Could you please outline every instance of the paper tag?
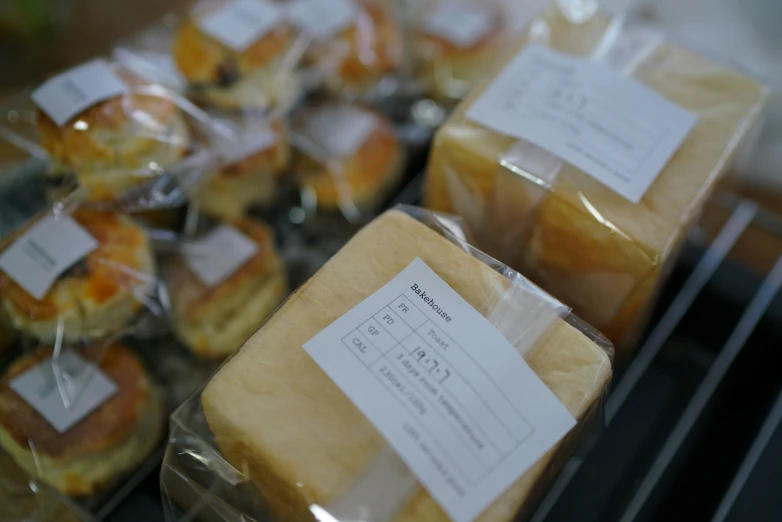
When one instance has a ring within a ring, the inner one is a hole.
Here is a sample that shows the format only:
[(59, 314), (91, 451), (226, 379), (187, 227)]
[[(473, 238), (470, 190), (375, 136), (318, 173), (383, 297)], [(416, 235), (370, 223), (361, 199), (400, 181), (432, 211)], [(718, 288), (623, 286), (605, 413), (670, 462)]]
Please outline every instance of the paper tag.
[(534, 43), (519, 53), (467, 111), (468, 118), (495, 131), (531, 142), (579, 168), (633, 203), (638, 203), (655, 179), (696, 123), (697, 115), (674, 104), (655, 91), (599, 63), (559, 53)]
[(256, 154), (258, 154), (274, 146), (278, 138), (276, 132), (269, 126), (267, 122), (255, 122), (237, 132), (236, 140), (232, 141), (226, 142), (220, 153), (225, 164), (229, 165), (234, 164)]
[(0, 256), (0, 268), (35, 299), (40, 300), (45, 296), (57, 278), (78, 261), (98, 248), (98, 242), (80, 225), (72, 218), (68, 216), (55, 217), (50, 215), (41, 219), (11, 244)]
[(431, 34), (445, 39), (460, 48), (470, 48), (492, 31), (494, 23), (491, 13), (486, 10), (476, 6), (457, 5), (452, 3), (441, 3), (434, 11), (429, 14), (425, 21), (424, 26), (425, 31)]
[(264, 36), (280, 23), (282, 19), (282, 12), (280, 8), (267, 0), (230, 0), (218, 8), (199, 18), (198, 23), (202, 31), (217, 40), (236, 51), (243, 51)]
[(201, 281), (210, 286), (214, 286), (223, 282), (259, 252), (259, 245), (230, 225), (220, 225), (201, 238), (188, 242), (183, 249), (184, 258), (187, 265)]
[(59, 432), (64, 433), (117, 393), (117, 386), (96, 366), (86, 361), (74, 352), (65, 350), (58, 359), (56, 365), (50, 358), (23, 373), (9, 382), (10, 387), (27, 402)]
[(292, 22), (301, 30), (321, 39), (335, 35), (353, 25), (358, 10), (356, 5), (350, 0), (293, 0), (287, 4), (287, 13)]
[(560, 440), (575, 424), (574, 418), (497, 329), (466, 302), (418, 258), (392, 280), (303, 345), (307, 352), (384, 436), (396, 452), (454, 521), (470, 522)]
[(31, 97), (35, 104), (44, 112), (59, 126), (66, 124), (70, 119), (97, 103), (124, 94), (127, 90), (127, 86), (120, 78), (115, 75), (109, 66), (104, 60), (96, 59), (67, 71), (48, 80), (31, 93)]
[(307, 121), (304, 131), (304, 135), (327, 152), (336, 157), (344, 157), (354, 155), (360, 147), (364, 144), (376, 127), (377, 122), (375, 117), (371, 113), (351, 107), (324, 107), (313, 114)]

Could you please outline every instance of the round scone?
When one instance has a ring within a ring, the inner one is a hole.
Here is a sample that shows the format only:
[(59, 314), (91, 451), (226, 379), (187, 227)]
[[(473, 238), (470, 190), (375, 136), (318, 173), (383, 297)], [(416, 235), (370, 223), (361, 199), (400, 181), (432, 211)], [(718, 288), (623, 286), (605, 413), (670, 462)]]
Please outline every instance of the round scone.
[(303, 112), (294, 129), (300, 136), (292, 161), (291, 169), (302, 188), (315, 198), (318, 209), (339, 210), (350, 204), (360, 210), (370, 210), (378, 206), (389, 193), (399, 182), (403, 173), (405, 153), (393, 124), (380, 114), (365, 108), (327, 105)]
[(180, 161), (186, 154), (190, 146), (191, 136), (184, 114), (175, 102), (162, 87), (150, 84), (124, 69), (116, 69), (116, 74), (130, 87), (127, 93), (96, 104), (76, 116), (63, 126), (59, 126), (41, 110), (37, 112), (36, 121), (42, 144), (53, 158), (53, 172), (73, 172), (86, 190), (87, 198), (92, 201), (115, 201), (126, 191), (162, 174), (164, 169)]
[[(230, 225), (258, 246), (255, 254), (223, 281), (211, 286), (202, 281), (181, 256), (174, 259), (165, 272), (174, 313), (174, 329), (178, 338), (200, 358), (224, 358), (239, 348), (275, 309), (288, 293), (287, 279), (283, 263), (276, 250), (273, 232), (267, 225), (245, 219), (232, 221)], [(216, 254), (229, 255), (223, 251)]]
[(297, 37), (288, 22), (281, 22), (242, 51), (236, 51), (201, 30), (198, 25), (198, 17), (206, 16), (211, 10), (220, 9), (225, 1), (215, 1), (206, 6), (194, 9), (179, 28), (174, 40), (172, 54), (180, 70), (191, 86), (194, 96), (203, 102), (224, 110), (247, 109), (261, 109), (271, 107), (286, 107), (297, 99), (300, 87), (294, 65), (283, 63)]
[(99, 368), (116, 386), (116, 393), (81, 420), (62, 434), (10, 387), (11, 380), (51, 357), (51, 351), (42, 351), (37, 354), (24, 355), (11, 364), (0, 381), (0, 446), (10, 454), (21, 468), (29, 475), (41, 479), (67, 495), (88, 497), (113, 478), (138, 466), (153, 450), (162, 436), (164, 424), (164, 406), (158, 390), (135, 355), (126, 347), (115, 343), (101, 354)]
[(398, 70), (402, 61), (403, 49), (403, 33), (390, 6), (384, 5), (376, 0), (355, 0), (356, 8), (353, 23), (325, 42), (319, 42), (311, 46), (307, 54), (307, 62), (324, 70), (326, 85), (331, 91), (356, 95), (363, 94), (376, 85), (381, 78)]
[(435, 98), (450, 102), (458, 101), (468, 94), (475, 83), (491, 72), (501, 55), (503, 43), (507, 38), (507, 28), (503, 15), (498, 9), (483, 5), (466, 6), (446, 1), (438, 4), (431, 10), (423, 14), (414, 31), (417, 75)]
[[(121, 331), (143, 307), (143, 300), (155, 283), (155, 264), (149, 240), (143, 229), (122, 214), (95, 211), (83, 207), (74, 211), (71, 217), (89, 232), (98, 243), (98, 247), (60, 276), (40, 301), (29, 294), (8, 275), (0, 270), (0, 303), (12, 326), (24, 333), (45, 341), (54, 340), (60, 327), (65, 341), (104, 337)], [(12, 236), (5, 242), (6, 246), (14, 240)]]
[(274, 202), (280, 177), (288, 166), (290, 155), (289, 138), (285, 122), (280, 118), (267, 122), (260, 122), (256, 125), (251, 122), (245, 122), (235, 145), (226, 155), (225, 165), (213, 175), (200, 191), (197, 197), (201, 210), (206, 214), (220, 219), (231, 220), (238, 219), (245, 215), (249, 208), (255, 206), (269, 206)]

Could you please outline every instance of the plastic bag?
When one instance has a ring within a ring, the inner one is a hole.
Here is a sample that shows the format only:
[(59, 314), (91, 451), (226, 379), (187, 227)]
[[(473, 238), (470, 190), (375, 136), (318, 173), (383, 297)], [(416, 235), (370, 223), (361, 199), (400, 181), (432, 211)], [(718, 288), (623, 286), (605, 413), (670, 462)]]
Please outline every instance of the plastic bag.
[[(569, 314), (569, 310), (515, 272), (468, 245), (460, 222), (447, 216), (407, 207), (387, 212), (363, 229), (321, 271), (300, 288), (216, 374), (200, 393), (183, 404), (172, 417), (170, 441), (161, 473), (161, 485), (167, 517), (174, 520), (183, 515), (204, 520), (342, 520), (449, 520), (387, 444), (381, 435), (301, 346), (384, 285), (410, 263), (423, 261), (507, 339), (583, 427), (600, 402), (611, 375), (611, 344)], [(508, 522), (545, 487), (546, 473), (556, 469), (568, 455), (579, 430), (575, 429), (493, 502), (479, 520)], [(441, 314), (448, 314), (448, 303), (438, 302)], [(436, 306), (419, 294), (421, 306)]]
[[(516, 267), (613, 340), (621, 356), (627, 357), (693, 219), (761, 112), (767, 94), (764, 85), (667, 41), (658, 33), (618, 17), (609, 17), (596, 10), (594, 2), (561, 2), (531, 22), (528, 32), (515, 46), (522, 50), (513, 60), (544, 48), (525, 45), (530, 41), (566, 54), (590, 57), (657, 91), (645, 97), (663, 103), (656, 93), (696, 115), (697, 122), (636, 203), (559, 157), (536, 145), (484, 127), (467, 115), (494, 79), (475, 91), (459, 108), (437, 135), (427, 171), (424, 200), (429, 208), (462, 215), (487, 252)], [(554, 103), (560, 116), (583, 118), (576, 123), (584, 143), (600, 134), (610, 135), (612, 126), (629, 125), (607, 149), (606, 140), (586, 145), (598, 165), (628, 163), (639, 170), (645, 165), (639, 159), (660, 141), (659, 125), (624, 120), (621, 114), (611, 110), (611, 96), (585, 108), (578, 89), (565, 82), (544, 86), (549, 96), (525, 115), (543, 119)], [(566, 124), (558, 136), (574, 136)], [(563, 152), (577, 151), (577, 144)], [(629, 176), (622, 183), (637, 182)], [(674, 133), (671, 126), (662, 135)], [(517, 110), (511, 102), (507, 111)]]
[(310, 216), (317, 212), (339, 212), (350, 221), (358, 222), (369, 212), (377, 209), (400, 182), (405, 168), (406, 151), (398, 136), (394, 125), (379, 112), (356, 105), (337, 103), (327, 103), (301, 109), (293, 118), (291, 131), (294, 148), (291, 171), (300, 186), (304, 211)]
[(211, 222), (194, 235), (169, 243), (173, 247), (165, 259), (163, 271), (171, 299), (173, 314), (173, 329), (179, 341), (199, 357), (209, 359), (225, 358), (238, 348), (264, 321), (288, 294), (288, 284), (285, 267), (277, 252), (273, 230), (263, 223), (245, 218), (224, 222)]
[(27, 91), (6, 100), (0, 113), (0, 138), (37, 161), (46, 163), (46, 183), (49, 191), (62, 192), (63, 188), (76, 185), (83, 187), (83, 198), (99, 209), (132, 212), (175, 207), (183, 204), (189, 193), (214, 166), (209, 143), (219, 132), (204, 113), (182, 97), (157, 84), (151, 83), (120, 62), (97, 59), (73, 68), (49, 80), (31, 92)]
[(287, 19), (281, 6), (269, 0), (207, 0), (196, 4), (191, 10), (183, 15), (173, 38), (171, 53), (178, 69), (190, 85), (190, 95), (198, 102), (221, 110), (261, 110), (276, 109), (284, 113), (298, 102), (303, 92), (302, 78), (299, 73), (299, 64), (309, 45), (309, 39), (301, 37)]

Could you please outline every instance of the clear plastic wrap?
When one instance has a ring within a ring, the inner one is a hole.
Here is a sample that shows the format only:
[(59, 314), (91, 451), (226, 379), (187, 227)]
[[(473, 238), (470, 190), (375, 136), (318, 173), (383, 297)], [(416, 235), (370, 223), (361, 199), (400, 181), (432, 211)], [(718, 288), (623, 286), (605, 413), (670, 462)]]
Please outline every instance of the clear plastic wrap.
[[(468, 244), (460, 220), (407, 206), (384, 213), (355, 236), (325, 267), (295, 292), (242, 348), (213, 376), (202, 391), (182, 405), (172, 417), (169, 444), (161, 474), (161, 486), (168, 519), (190, 518), (217, 521), (262, 520), (343, 520), (446, 521), (447, 516), (390, 449), (383, 437), (309, 356), (302, 345), (385, 284), (418, 257), (500, 332), (524, 358), (545, 384), (583, 426), (594, 413), (611, 378), (611, 344), (569, 313), (568, 309), (513, 271)], [(494, 501), (477, 520), (508, 522), (531, 504), (570, 452), (580, 430), (576, 428)]]
[(210, 223), (197, 233), (171, 244), (174, 248), (165, 258), (163, 272), (171, 298), (173, 329), (179, 341), (199, 357), (209, 359), (222, 359), (233, 353), (263, 322), (288, 294), (288, 283), (284, 265), (278, 254), (272, 229), (263, 223), (245, 218), (230, 221)]
[(209, 143), (220, 133), (204, 113), (184, 98), (158, 84), (152, 83), (121, 62), (97, 59), (73, 68), (49, 80), (34, 90), (21, 93), (6, 100), (0, 109), (0, 139), (6, 142), (4, 149), (16, 148), (36, 162), (45, 164), (45, 178), (48, 191), (62, 191), (63, 186), (79, 185), (83, 191), (83, 198), (97, 208), (134, 212), (175, 207), (183, 204), (189, 193), (215, 165)]
[(195, 4), (190, 10), (182, 15), (172, 41), (171, 53), (178, 69), (188, 83), (190, 96), (198, 102), (217, 109), (232, 111), (275, 109), (284, 113), (299, 100), (304, 88), (299, 66), (311, 40), (300, 35), (286, 17), (282, 6), (270, 0), (206, 0)]
[(294, 118), (291, 128), (291, 139), (295, 148), (290, 171), (300, 186), (304, 211), (309, 215), (319, 212), (339, 212), (350, 221), (357, 222), (380, 206), (401, 181), (406, 164), (406, 150), (398, 135), (393, 123), (377, 111), (357, 105), (338, 103), (326, 103), (301, 109)]
[(665, 40), (662, 35), (619, 17), (609, 17), (597, 10), (594, 2), (560, 2), (532, 21), (528, 31), (515, 46), (519, 50), (532, 41), (571, 55), (587, 56), (624, 73), (698, 116), (697, 123), (636, 204), (584, 172), (537, 146), (486, 128), (467, 117), (467, 112), (492, 82), (492, 78), (462, 103), (437, 135), (427, 171), (424, 202), (430, 208), (463, 216), (485, 250), (520, 270), (609, 337), (617, 346), (620, 357), (629, 355), (660, 286), (693, 219), (760, 114), (767, 94), (763, 84)]
[(329, 91), (349, 99), (368, 99), (387, 95), (394, 91), (403, 65), (403, 34), (397, 9), (392, 3), (375, 0), (287, 0), (284, 5), (289, 18), (304, 36), (312, 41), (306, 53), (304, 64), (311, 72), (316, 83), (322, 83)]

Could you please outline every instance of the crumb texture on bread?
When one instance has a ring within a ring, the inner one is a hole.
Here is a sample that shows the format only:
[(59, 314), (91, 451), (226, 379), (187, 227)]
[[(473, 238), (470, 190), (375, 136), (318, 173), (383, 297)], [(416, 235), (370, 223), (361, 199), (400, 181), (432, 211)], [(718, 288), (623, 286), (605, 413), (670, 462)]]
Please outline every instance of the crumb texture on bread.
[[(506, 293), (511, 281), (401, 211), (389, 211), (364, 228), (307, 283), (301, 287), (209, 382), (200, 399), (211, 430), (222, 453), (236, 467), (249, 473), (279, 520), (314, 520), (307, 507), (314, 502), (324, 507), (344, 493), (370, 465), (386, 445), (384, 439), (301, 347), (305, 342), (393, 278), (418, 256), (480, 313), (488, 317)], [(526, 356), (531, 366), (577, 418), (583, 419), (604, 390), (612, 370), (607, 354), (580, 332), (559, 319)], [(548, 454), (493, 504), (480, 520), (495, 522), (507, 522), (523, 503), (551, 458)], [(448, 521), (425, 491), (421, 488), (394, 519), (398, 521)]]

